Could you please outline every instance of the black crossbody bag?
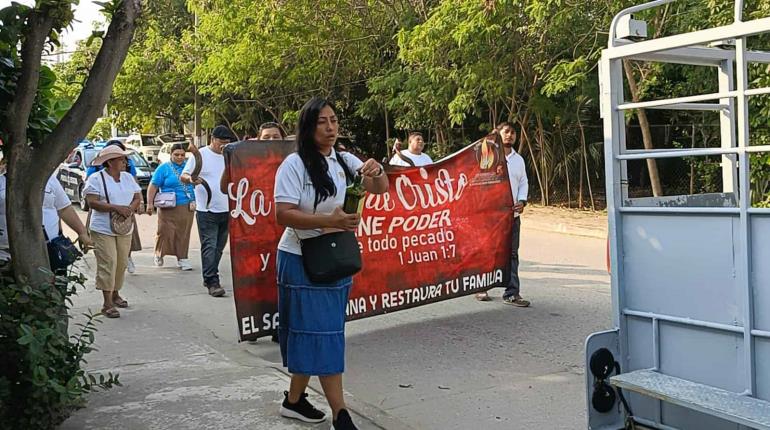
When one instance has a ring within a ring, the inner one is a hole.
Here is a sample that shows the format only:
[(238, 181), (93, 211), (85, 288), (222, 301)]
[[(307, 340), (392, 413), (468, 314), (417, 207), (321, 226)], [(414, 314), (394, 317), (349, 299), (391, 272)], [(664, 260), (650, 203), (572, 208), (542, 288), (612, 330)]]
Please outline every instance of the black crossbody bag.
[(43, 227), (45, 237), (47, 241), (47, 248), (51, 270), (55, 271), (66, 268), (75, 263), (75, 261), (83, 255), (77, 248), (73, 242), (68, 238), (60, 233), (57, 237), (49, 240), (49, 239)]
[[(300, 240), (302, 252), (303, 265), (309, 279), (316, 283), (328, 284), (356, 274), (362, 269), (362, 264), (360, 248), (354, 232), (345, 231), (325, 234), (313, 238)], [(353, 175), (339, 153), (335, 153), (337, 160), (341, 165), (345, 173), (347, 185), (353, 182)]]

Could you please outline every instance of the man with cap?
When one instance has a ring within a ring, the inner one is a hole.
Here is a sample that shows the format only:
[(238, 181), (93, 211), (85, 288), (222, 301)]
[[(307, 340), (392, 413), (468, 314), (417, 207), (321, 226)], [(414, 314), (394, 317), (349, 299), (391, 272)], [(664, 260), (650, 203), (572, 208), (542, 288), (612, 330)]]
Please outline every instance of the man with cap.
[(197, 151), (193, 149), (193, 157), (189, 158), (180, 178), (182, 182), (196, 185), (195, 190), (195, 206), (198, 230), (201, 243), (201, 254), (203, 283), (212, 297), (220, 297), (225, 295), (225, 290), (221, 287), (218, 268), (224, 248), (228, 238), (229, 204), (227, 195), (222, 192), (218, 186), (225, 169), (224, 157), (222, 153), (223, 147), (229, 143), (238, 140), (226, 126), (219, 125), (212, 131), (211, 140), (208, 146)]

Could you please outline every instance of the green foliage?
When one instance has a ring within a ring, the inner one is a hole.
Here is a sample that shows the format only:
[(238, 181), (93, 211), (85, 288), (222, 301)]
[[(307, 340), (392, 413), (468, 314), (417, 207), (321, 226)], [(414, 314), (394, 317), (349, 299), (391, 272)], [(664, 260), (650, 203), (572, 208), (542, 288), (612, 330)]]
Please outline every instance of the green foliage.
[[(12, 5), (0, 10), (0, 21), (2, 25), (0, 29), (0, 118), (6, 119), (9, 106), (16, 96), (16, 88), (20, 75), (20, 59), (18, 47), (23, 37), (23, 31), (27, 17), (31, 10), (29, 7), (14, 2)], [(40, 142), (51, 132), (71, 106), (69, 102), (58, 95), (55, 90), (57, 79), (55, 73), (47, 66), (41, 65), (38, 91), (28, 123), (27, 137), (30, 142)], [(0, 138), (7, 140), (6, 127), (0, 127)], [(57, 41), (54, 33), (52, 41)], [(67, 19), (66, 14), (65, 15), (62, 19)]]
[(55, 282), (34, 286), (17, 284), (12, 275), (4, 270), (0, 275), (0, 347), (3, 352), (0, 362), (0, 420), (6, 428), (31, 429), (54, 429), (65, 419), (73, 409), (84, 405), (84, 394), (97, 389), (107, 389), (115, 385), (120, 385), (118, 375), (89, 373), (82, 369), (87, 354), (95, 350), (93, 346), (96, 324), (101, 321), (93, 314), (84, 314), (84, 322), (77, 324), (78, 329), (76, 335), (68, 336), (66, 324), (68, 309), (71, 305), (71, 298), (83, 284), (85, 279), (82, 274), (72, 272), (65, 276), (57, 276)]
[[(159, 0), (150, 2), (129, 57), (113, 91), (110, 111), (123, 129), (152, 129), (158, 116), (171, 119), (178, 125), (191, 119), (193, 86), (201, 93), (204, 127), (226, 122), (241, 134), (253, 134), (261, 121), (283, 121), (290, 133), (300, 107), (312, 94), (328, 97), (337, 104), (345, 134), (354, 134), (356, 150), (379, 158), (386, 154), (386, 137), (404, 136), (408, 130), (421, 130), (430, 142), (428, 147), (435, 156), (444, 156), (487, 133), (494, 124), (510, 120), (520, 127), (520, 150), (525, 157), (535, 194), (549, 195), (568, 186), (584, 190), (587, 180), (601, 183), (603, 173), (596, 65), (612, 18), (620, 9), (640, 2), (632, 0), (599, 1), (529, 0), (331, 0), (324, 2), (305, 0)], [(636, 15), (648, 22), (651, 38), (728, 24), (733, 20), (733, 0), (681, 0)], [(642, 100), (717, 92), (714, 68), (647, 63), (635, 66)], [(754, 129), (770, 127), (770, 97), (751, 97), (752, 140), (761, 132)], [(693, 113), (647, 112), (653, 124), (701, 122)], [(745, 20), (770, 16), (770, 1), (746, 0)], [(751, 87), (770, 86), (770, 72), (762, 65), (750, 65)], [(752, 49), (770, 49), (770, 43), (766, 36), (750, 38)], [(714, 175), (706, 173), (701, 186), (716, 186), (706, 181)], [(718, 124), (718, 119), (707, 119), (706, 125)], [(192, 18), (193, 11), (199, 19), (196, 28)], [(630, 124), (637, 120), (629, 113)]]
[(112, 136), (111, 119), (109, 118), (100, 118), (95, 124), (87, 135), (87, 139), (92, 141), (99, 140), (105, 140)]
[(184, 0), (159, 0), (148, 3), (144, 16), (137, 30), (134, 41), (121, 71), (115, 83), (109, 109), (118, 127), (125, 130), (143, 130), (152, 129), (158, 117), (166, 118), (172, 120), (180, 132), (184, 123), (193, 119), (193, 109), (194, 87), (191, 78), (195, 64), (195, 50), (193, 46), (192, 15), (188, 11)]

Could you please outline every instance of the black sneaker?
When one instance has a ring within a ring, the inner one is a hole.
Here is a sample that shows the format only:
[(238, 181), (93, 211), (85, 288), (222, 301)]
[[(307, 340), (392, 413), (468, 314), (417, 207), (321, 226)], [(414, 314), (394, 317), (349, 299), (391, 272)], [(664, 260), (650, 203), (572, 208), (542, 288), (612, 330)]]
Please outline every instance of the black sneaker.
[(352, 419), (350, 415), (346, 409), (341, 409), (338, 413), (336, 420), (333, 420), (332, 430), (359, 430), (353, 423)]
[(293, 404), (288, 401), (288, 392), (284, 390), (284, 400), (280, 408), (280, 415), (284, 417), (298, 420), (309, 423), (319, 423), (325, 420), (325, 413), (317, 409), (307, 400), (308, 394), (304, 392), (301, 396), (299, 401)]

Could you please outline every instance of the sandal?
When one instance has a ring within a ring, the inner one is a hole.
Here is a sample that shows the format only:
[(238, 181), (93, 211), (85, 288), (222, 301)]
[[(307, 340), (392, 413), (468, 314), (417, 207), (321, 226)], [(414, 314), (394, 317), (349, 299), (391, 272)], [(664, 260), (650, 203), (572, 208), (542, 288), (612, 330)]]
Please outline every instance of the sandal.
[(105, 316), (107, 318), (119, 318), (120, 314), (118, 310), (112, 307), (108, 308), (106, 308), (106, 307), (102, 309), (101, 314)]
[(128, 302), (124, 299), (119, 297), (117, 298), (113, 298), (113, 303), (119, 308), (127, 308), (128, 306)]
[(486, 302), (486, 301), (490, 301), (492, 300), (488, 293), (484, 292), (482, 293), (477, 293), (475, 296), (476, 300)]

